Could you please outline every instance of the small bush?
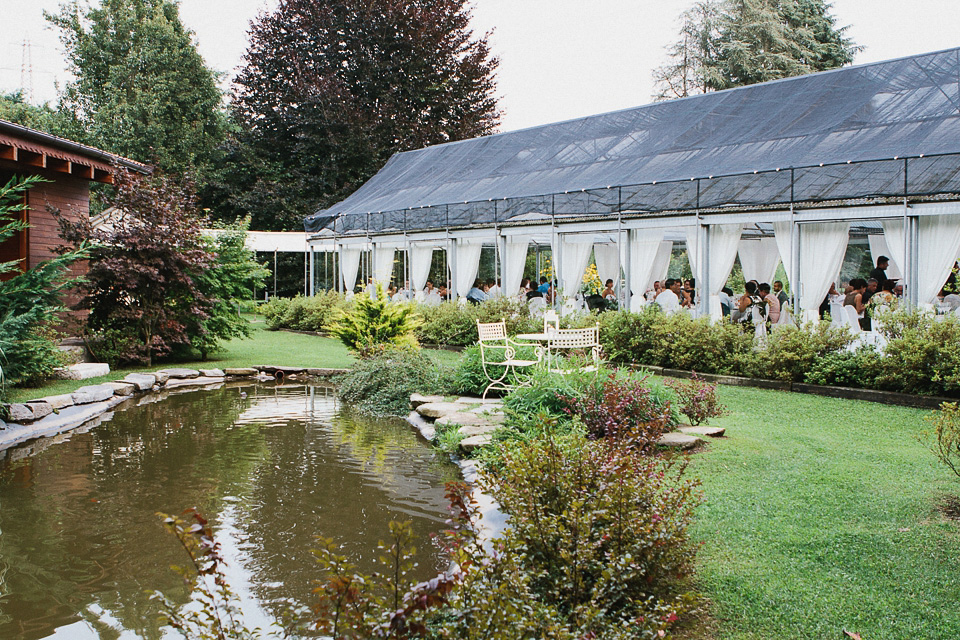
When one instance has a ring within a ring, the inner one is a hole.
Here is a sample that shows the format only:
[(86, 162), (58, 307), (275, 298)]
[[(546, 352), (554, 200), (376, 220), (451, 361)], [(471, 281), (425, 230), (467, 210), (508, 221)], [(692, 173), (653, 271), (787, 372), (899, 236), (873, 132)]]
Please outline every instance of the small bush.
[(438, 365), (418, 350), (387, 348), (361, 359), (353, 365), (349, 371), (338, 378), (340, 397), (359, 411), (374, 416), (406, 416), (410, 409), (409, 398), (412, 393), (445, 393), (450, 385), (450, 372), (444, 367)]
[(752, 371), (743, 371), (742, 375), (775, 379), (777, 380), (801, 382), (817, 361), (832, 353), (836, 353), (844, 349), (853, 341), (853, 337), (846, 328), (833, 328), (826, 321), (814, 324), (809, 323), (801, 327), (790, 325), (778, 325), (770, 334), (764, 347), (757, 350), (757, 360)]
[(815, 361), (805, 376), (805, 382), (811, 384), (861, 388), (868, 388), (875, 385), (875, 372), (882, 367), (880, 360), (882, 356), (871, 346), (859, 347), (855, 352), (845, 350), (827, 354)]
[(671, 380), (667, 384), (677, 395), (679, 412), (688, 418), (691, 425), (695, 426), (707, 422), (710, 417), (718, 417), (727, 413), (726, 409), (719, 401), (717, 394), (717, 385), (708, 383), (694, 373), (691, 379), (685, 380)]
[(918, 394), (960, 396), (960, 320), (952, 313), (941, 319), (922, 312), (899, 309), (884, 314), (881, 332), (888, 339), (881, 366), (876, 376), (876, 384), (881, 389)]
[(258, 310), (264, 314), (266, 327), (271, 330), (288, 329), (303, 331), (321, 331), (332, 322), (337, 313), (349, 311), (351, 305), (342, 294), (332, 291), (322, 291), (313, 296), (305, 297), (299, 295), (293, 298), (274, 298), (267, 303), (261, 305)]
[(943, 403), (938, 411), (930, 418), (935, 428), (936, 445), (934, 450), (939, 460), (957, 475), (960, 476), (960, 406), (956, 403)]
[(339, 339), (346, 347), (362, 356), (369, 352), (386, 346), (407, 347), (417, 347), (417, 341), (414, 333), (420, 323), (420, 318), (416, 315), (414, 305), (410, 303), (393, 303), (387, 300), (381, 285), (377, 284), (377, 295), (375, 299), (365, 295), (357, 296), (352, 308), (348, 310), (338, 310), (327, 328), (330, 333)]
[[(464, 350), (456, 368), (454, 387), (457, 393), (468, 395), (481, 395), (490, 383), (489, 378), (485, 374), (479, 346), (475, 345)], [(517, 385), (521, 382), (530, 378), (532, 372), (521, 370), (511, 370), (505, 379), (506, 384)], [(517, 348), (516, 357), (520, 359), (535, 359), (535, 347)], [(503, 350), (492, 350), (487, 352), (488, 362), (503, 361)], [(490, 370), (494, 374), (496, 366)]]
[(610, 375), (600, 379), (600, 384), (590, 385), (579, 394), (574, 395), (558, 394), (564, 412), (576, 417), (583, 423), (589, 438), (608, 438), (624, 440), (643, 452), (651, 450), (659, 438), (673, 427), (673, 416), (669, 403), (665, 406), (656, 403), (642, 380)]
[(112, 367), (128, 363), (140, 363), (146, 361), (146, 348), (130, 328), (89, 330), (85, 337), (85, 341), (91, 353), (97, 361), (109, 363)]

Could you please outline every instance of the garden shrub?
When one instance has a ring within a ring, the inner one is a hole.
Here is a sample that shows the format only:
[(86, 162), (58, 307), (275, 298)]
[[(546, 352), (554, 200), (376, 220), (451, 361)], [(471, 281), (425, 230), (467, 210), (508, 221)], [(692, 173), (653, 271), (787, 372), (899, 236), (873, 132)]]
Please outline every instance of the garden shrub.
[(707, 422), (710, 417), (718, 417), (727, 413), (726, 409), (719, 401), (717, 394), (717, 385), (708, 383), (694, 373), (691, 379), (683, 380), (672, 379), (666, 383), (676, 394), (679, 413), (687, 417), (691, 425), (696, 426)]
[[(473, 345), (463, 351), (456, 368), (454, 389), (457, 393), (465, 395), (481, 395), (490, 383), (489, 378), (485, 374), (479, 345)], [(528, 370), (512, 370), (503, 381), (508, 384), (516, 385), (536, 374)], [(535, 346), (517, 348), (516, 357), (520, 359), (536, 359)], [(495, 349), (487, 351), (488, 362), (503, 361), (504, 351)], [(492, 373), (498, 373), (495, 367), (490, 369)]]
[(507, 533), (508, 548), (521, 555), (517, 562), (529, 577), (529, 589), (536, 599), (552, 608), (575, 637), (620, 638), (654, 637), (682, 612), (682, 599), (678, 597), (678, 579), (691, 572), (694, 553), (687, 531), (694, 510), (701, 500), (696, 481), (685, 479), (686, 462), (659, 457), (646, 457), (617, 439), (591, 440), (575, 432), (563, 438), (547, 438), (514, 444), (503, 451), (504, 466), (496, 476), (483, 475), (484, 486), (511, 516)]
[(657, 404), (642, 380), (626, 377), (619, 377), (612, 374), (602, 378), (597, 378), (598, 384), (589, 385), (578, 394), (557, 393), (564, 412), (576, 417), (583, 423), (588, 437), (597, 439), (606, 438), (621, 440), (644, 452), (652, 450), (660, 437), (675, 426), (670, 404), (662, 405)]
[(342, 294), (335, 291), (321, 291), (314, 295), (306, 297), (299, 295), (293, 298), (275, 298), (260, 306), (259, 311), (264, 314), (266, 327), (271, 330), (288, 329), (303, 331), (323, 331), (327, 325), (331, 323), (337, 313), (348, 310), (351, 305)]
[(423, 320), (417, 331), (418, 340), (423, 344), (461, 346), (472, 344), (477, 341), (477, 332), (476, 321), (471, 311), (471, 305), (462, 308), (455, 302), (444, 302), (436, 306), (418, 305), (418, 312)]
[(939, 319), (928, 313), (899, 309), (886, 313), (880, 331), (888, 340), (881, 363), (876, 374), (876, 384), (881, 389), (918, 394), (960, 396), (960, 320), (953, 313)]
[(650, 354), (657, 343), (654, 333), (654, 326), (667, 316), (652, 306), (639, 313), (624, 311), (599, 314), (600, 326), (600, 340), (605, 356), (609, 361), (620, 364), (637, 363), (655, 365)]
[(845, 328), (834, 328), (824, 321), (801, 326), (789, 325), (778, 325), (771, 332), (764, 346), (757, 350), (759, 361), (755, 363), (753, 371), (746, 371), (742, 374), (785, 381), (802, 382), (814, 363), (828, 355), (845, 349), (854, 339), (851, 333)]
[(882, 368), (881, 356), (873, 346), (861, 346), (855, 351), (845, 350), (827, 354), (815, 361), (805, 376), (805, 382), (811, 384), (860, 388), (870, 388), (876, 385), (876, 372)]
[(327, 328), (330, 333), (339, 339), (349, 349), (363, 356), (369, 351), (378, 349), (384, 346), (417, 347), (417, 341), (414, 333), (420, 322), (412, 303), (391, 303), (385, 296), (381, 285), (377, 284), (375, 299), (365, 295), (356, 297), (354, 304), (349, 310), (338, 310)]
[(956, 403), (942, 403), (938, 411), (930, 418), (934, 425), (936, 444), (934, 450), (939, 460), (958, 476), (960, 476), (960, 406)]
[(338, 377), (338, 395), (358, 411), (375, 416), (406, 416), (410, 410), (410, 394), (415, 393), (447, 393), (451, 384), (451, 370), (435, 363), (418, 349), (384, 348), (357, 361), (349, 371)]

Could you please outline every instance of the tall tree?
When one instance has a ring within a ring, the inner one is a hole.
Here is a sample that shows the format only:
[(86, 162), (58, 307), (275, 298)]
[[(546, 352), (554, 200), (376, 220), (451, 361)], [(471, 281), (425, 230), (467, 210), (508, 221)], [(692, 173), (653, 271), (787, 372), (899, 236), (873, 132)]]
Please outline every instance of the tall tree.
[(74, 80), (68, 84), (61, 98), (61, 107), (73, 114), (86, 133), (83, 141), (140, 161), (154, 163), (166, 171), (182, 174), (211, 161), (215, 149), (223, 140), (227, 126), (220, 92), (214, 75), (197, 51), (193, 35), (181, 22), (177, 3), (172, 0), (101, 0), (99, 7), (82, 9), (76, 0), (62, 5), (59, 14), (44, 14), (59, 29)]
[(254, 229), (302, 228), (303, 217), (348, 195), (381, 168), (394, 152), (492, 133), (500, 121), (494, 94), (497, 59), (491, 56), (486, 36), (475, 37), (469, 27), (469, 0), (282, 0), (276, 12), (263, 16), (252, 26), (250, 47), (235, 85), (234, 114), (243, 131), (233, 149), (230, 167), (217, 200), (228, 201), (228, 215), (251, 214)]
[(860, 50), (845, 34), (847, 27), (837, 27), (835, 18), (830, 14), (831, 4), (823, 0), (704, 0), (683, 14), (680, 40), (669, 49), (670, 62), (654, 71), (654, 78), (658, 86), (657, 99), (680, 97), (837, 68), (852, 62), (854, 54)]

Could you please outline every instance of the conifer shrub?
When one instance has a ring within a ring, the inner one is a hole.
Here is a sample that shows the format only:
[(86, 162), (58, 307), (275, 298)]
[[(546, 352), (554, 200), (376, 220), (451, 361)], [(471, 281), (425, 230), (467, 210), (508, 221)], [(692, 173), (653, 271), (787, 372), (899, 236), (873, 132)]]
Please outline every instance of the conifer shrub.
[(393, 303), (387, 299), (381, 285), (377, 283), (375, 299), (365, 295), (357, 296), (352, 307), (347, 310), (337, 310), (333, 315), (332, 321), (327, 326), (327, 330), (341, 341), (347, 348), (361, 356), (388, 346), (414, 348), (418, 346), (415, 332), (421, 321), (412, 303)]

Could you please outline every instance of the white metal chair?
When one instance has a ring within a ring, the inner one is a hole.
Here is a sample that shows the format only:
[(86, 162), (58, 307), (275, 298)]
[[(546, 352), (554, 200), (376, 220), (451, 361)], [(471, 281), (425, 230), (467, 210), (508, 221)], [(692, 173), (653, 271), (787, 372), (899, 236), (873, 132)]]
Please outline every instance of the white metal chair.
[(831, 326), (836, 328), (837, 327), (846, 326), (846, 317), (843, 309), (843, 305), (832, 301), (829, 306), (829, 311), (831, 318)]
[[(585, 372), (594, 372), (598, 371), (602, 354), (602, 348), (599, 342), (599, 323), (593, 327), (578, 329), (558, 329), (548, 335), (547, 346), (547, 362), (549, 371), (563, 375), (574, 371)], [(575, 368), (561, 368), (561, 354), (574, 355), (581, 354), (591, 363), (584, 366)]]
[(862, 329), (860, 324), (858, 315), (856, 309), (851, 305), (844, 305), (842, 308), (846, 325), (850, 328), (854, 335), (858, 335), (862, 333)]
[(533, 316), (541, 315), (544, 311), (546, 307), (546, 300), (542, 297), (534, 297), (529, 299), (528, 303), (529, 313)]
[(559, 329), (559, 316), (555, 310), (551, 309), (546, 309), (543, 314), (543, 333), (546, 334)]
[[(533, 367), (540, 363), (543, 357), (543, 348), (538, 345), (522, 345), (510, 339), (507, 334), (504, 320), (494, 323), (482, 323), (477, 321), (478, 337), (478, 343), (480, 347), (482, 366), (485, 375), (490, 382), (483, 392), (484, 399), (490, 390), (495, 389), (509, 392), (517, 386), (506, 381), (511, 371)], [(517, 347), (532, 349), (537, 359), (517, 359)], [(502, 355), (502, 359), (492, 359), (493, 354)]]

